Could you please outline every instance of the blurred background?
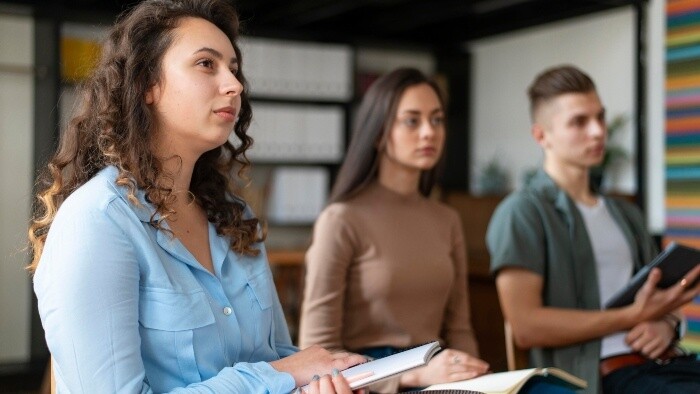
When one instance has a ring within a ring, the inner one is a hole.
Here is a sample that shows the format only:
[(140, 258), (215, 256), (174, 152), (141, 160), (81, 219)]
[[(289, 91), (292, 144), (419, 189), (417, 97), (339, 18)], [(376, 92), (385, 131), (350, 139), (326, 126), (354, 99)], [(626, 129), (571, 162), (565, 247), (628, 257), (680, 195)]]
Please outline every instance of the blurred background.
[[(560, 63), (573, 63), (592, 75), (609, 116), (611, 159), (602, 171), (603, 189), (636, 202), (644, 209), (651, 230), (661, 243), (671, 239), (700, 245), (700, 186), (700, 109), (700, 0), (619, 0), (240, 0), (234, 1), (243, 22), (242, 68), (250, 84), (254, 115), (250, 133), (256, 142), (248, 157), (252, 160), (251, 182), (242, 192), (268, 224), (267, 248), (292, 335), (295, 339), (303, 281), (303, 256), (316, 216), (322, 209), (349, 140), (353, 112), (367, 86), (383, 73), (400, 66), (413, 66), (437, 78), (448, 98), (447, 168), (435, 197), (455, 206), (462, 215), (469, 257), (472, 310), (482, 355), (496, 371), (505, 369), (503, 328), (483, 237), (491, 212), (505, 194), (522, 186), (533, 169), (541, 164), (541, 152), (530, 136), (526, 89), (536, 73)], [(97, 0), (0, 0), (0, 179), (4, 187), (0, 188), (0, 392), (39, 392), (49, 358), (27, 272), (26, 230), (31, 208), (34, 176), (53, 150), (61, 130), (72, 111), (77, 85), (88, 75), (99, 53), (101, 40), (115, 17), (137, 1)], [(687, 346), (697, 348), (699, 341), (692, 334)], [(692, 305), (687, 312), (695, 320), (700, 314)]]

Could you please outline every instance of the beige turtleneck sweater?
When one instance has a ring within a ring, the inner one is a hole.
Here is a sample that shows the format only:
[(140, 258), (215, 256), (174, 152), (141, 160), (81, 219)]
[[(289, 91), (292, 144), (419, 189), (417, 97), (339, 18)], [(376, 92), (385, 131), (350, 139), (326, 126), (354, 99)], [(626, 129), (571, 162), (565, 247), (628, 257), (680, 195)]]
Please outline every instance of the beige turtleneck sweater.
[(355, 351), (362, 348), (379, 346), (408, 347), (439, 339), (444, 347), (458, 349), (479, 357), (470, 320), (464, 241), (459, 216), (453, 209), (417, 194), (404, 196), (375, 183), (348, 201), (332, 204), (324, 210), (315, 224), (312, 244), (306, 255), (306, 281), (300, 328), (299, 346), (303, 348), (316, 343), (328, 348)]

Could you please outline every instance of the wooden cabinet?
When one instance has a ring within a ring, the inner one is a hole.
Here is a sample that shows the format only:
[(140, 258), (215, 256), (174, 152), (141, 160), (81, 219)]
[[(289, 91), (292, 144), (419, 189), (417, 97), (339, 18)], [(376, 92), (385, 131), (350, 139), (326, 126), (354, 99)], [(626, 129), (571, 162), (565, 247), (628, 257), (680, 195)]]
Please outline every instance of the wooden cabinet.
[(305, 251), (301, 250), (268, 250), (268, 256), (275, 284), (293, 343), (297, 344), (298, 340), (298, 332), (301, 309), (301, 305), (303, 298), (304, 280), (304, 259)]
[(502, 196), (485, 196), (481, 197), (473, 196), (463, 192), (448, 192), (443, 197), (443, 201), (457, 210), (462, 220), (466, 247), (469, 276), (471, 312), (472, 321), (480, 351), (481, 358), (490, 363), (491, 369), (495, 371), (507, 371), (507, 363), (504, 332), (503, 317), (498, 299), (494, 279), (489, 271), (490, 261), (485, 239), (486, 229), (493, 212), (502, 199)]

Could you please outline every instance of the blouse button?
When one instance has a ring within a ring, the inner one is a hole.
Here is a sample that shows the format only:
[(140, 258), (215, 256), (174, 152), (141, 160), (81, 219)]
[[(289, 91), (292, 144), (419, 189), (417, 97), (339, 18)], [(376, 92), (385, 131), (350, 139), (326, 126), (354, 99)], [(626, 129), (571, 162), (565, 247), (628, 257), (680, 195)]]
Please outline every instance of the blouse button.
[(232, 308), (227, 306), (223, 308), (223, 314), (227, 316), (231, 315), (232, 312)]

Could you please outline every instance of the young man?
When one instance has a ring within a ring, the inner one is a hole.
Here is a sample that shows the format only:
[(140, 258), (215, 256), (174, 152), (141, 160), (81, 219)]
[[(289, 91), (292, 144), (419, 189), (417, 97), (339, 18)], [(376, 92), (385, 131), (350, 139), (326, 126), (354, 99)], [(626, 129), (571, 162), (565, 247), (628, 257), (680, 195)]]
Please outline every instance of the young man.
[(537, 367), (557, 366), (588, 381), (587, 393), (671, 393), (700, 392), (700, 364), (694, 355), (686, 356), (673, 347), (678, 338), (681, 319), (677, 309), (699, 294), (700, 286), (690, 287), (700, 273), (700, 266), (688, 273), (683, 281), (665, 290), (656, 289), (661, 271), (654, 270), (631, 306), (601, 311), (606, 300), (629, 280), (634, 273), (657, 254), (654, 243), (646, 231), (641, 213), (631, 204), (603, 196), (592, 190), (589, 181), (589, 170), (603, 160), (607, 135), (605, 113), (592, 80), (585, 73), (569, 65), (547, 70), (538, 76), (529, 89), (532, 120), (531, 134), (544, 151), (544, 165), (524, 189), (514, 193), (501, 203), (491, 219), (487, 233), (487, 242), (504, 317), (511, 323), (517, 346), (530, 350), (530, 363)]

